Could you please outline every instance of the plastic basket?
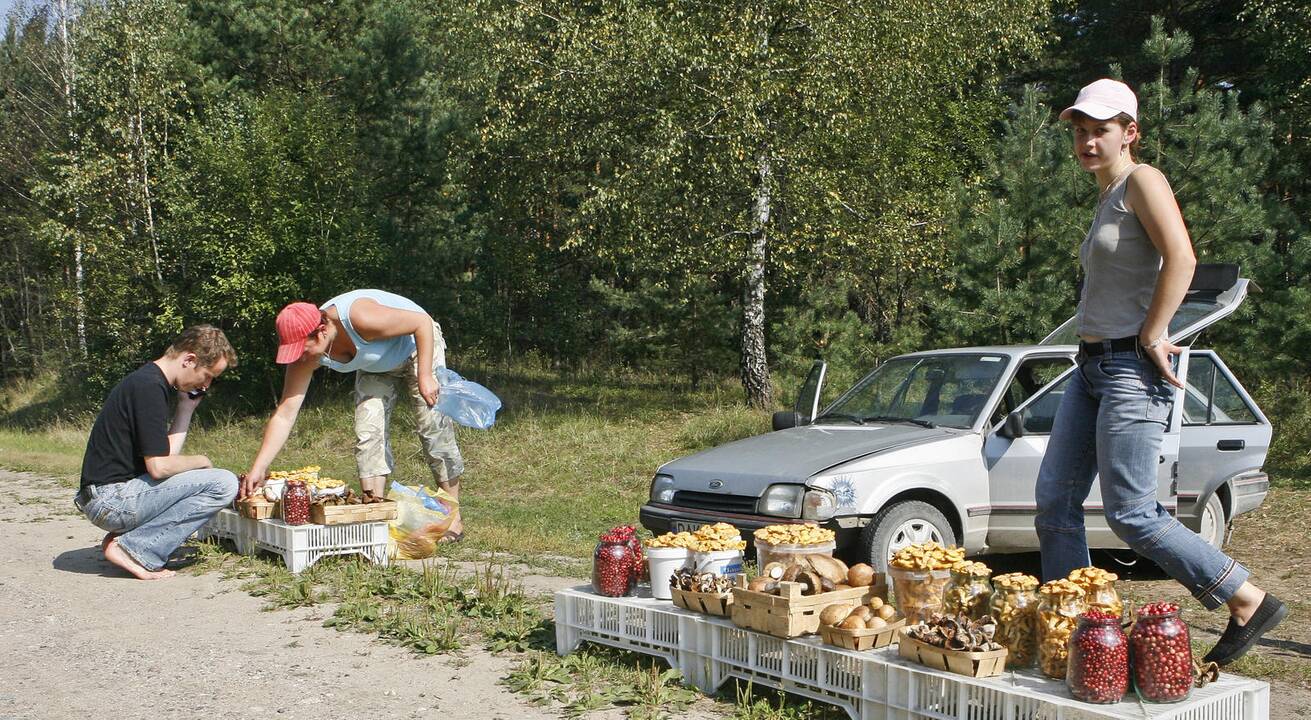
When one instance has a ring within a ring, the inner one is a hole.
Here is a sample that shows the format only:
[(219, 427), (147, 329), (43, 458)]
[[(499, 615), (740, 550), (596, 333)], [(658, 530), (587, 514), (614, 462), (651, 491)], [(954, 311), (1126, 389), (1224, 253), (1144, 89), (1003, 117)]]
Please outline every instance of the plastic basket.
[(1049, 680), (1032, 670), (1009, 672), (995, 678), (972, 678), (931, 669), (900, 658), (896, 647), (860, 652), (824, 645), (817, 636), (786, 640), (739, 627), (724, 619), (690, 613), (649, 597), (606, 598), (581, 587), (555, 594), (557, 651), (568, 655), (582, 642), (593, 642), (662, 657), (683, 673), (687, 682), (708, 693), (717, 690), (726, 680), (737, 678), (838, 706), (858, 720), (1269, 720), (1269, 684), (1227, 674), (1205, 688), (1194, 689), (1188, 700), (1169, 705), (1142, 706), (1131, 696), (1114, 705), (1090, 705), (1071, 699), (1062, 681)]
[(380, 565), (388, 564), (388, 524), (384, 522), (367, 522), (338, 525), (288, 525), (280, 519), (253, 521), (255, 546), (281, 555), (291, 573), (299, 573), (323, 557), (334, 555), (359, 554)]
[(555, 593), (554, 602), (557, 652), (561, 655), (571, 654), (581, 643), (589, 642), (661, 657), (672, 667), (681, 671), (687, 683), (701, 689), (706, 687), (705, 666), (699, 650), (701, 615), (673, 606), (669, 601), (635, 596), (613, 598), (595, 594), (589, 586), (581, 586)]

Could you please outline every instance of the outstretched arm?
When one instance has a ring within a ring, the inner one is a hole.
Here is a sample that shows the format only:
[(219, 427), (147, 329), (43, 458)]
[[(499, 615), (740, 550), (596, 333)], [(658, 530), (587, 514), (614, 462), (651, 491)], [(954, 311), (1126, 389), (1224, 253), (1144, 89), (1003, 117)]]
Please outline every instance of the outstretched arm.
[(368, 340), (413, 335), (416, 343), (417, 380), (420, 394), (430, 408), (435, 405), (439, 390), (432, 369), (434, 350), (434, 338), (431, 318), (428, 314), (387, 307), (367, 298), (356, 301), (351, 308), (351, 323), (362, 337)]
[[(1193, 276), (1196, 260), (1188, 233), (1176, 200), (1166, 178), (1155, 168), (1146, 166), (1130, 174), (1126, 191), (1128, 203), (1162, 257), (1162, 266), (1150, 306), (1139, 336), (1140, 343), (1146, 348), (1166, 335), (1169, 323), (1185, 297)], [(1164, 378), (1175, 386), (1183, 387), (1171, 368), (1170, 355), (1182, 353), (1182, 348), (1164, 340), (1147, 351)]]
[(317, 365), (317, 360), (307, 360), (288, 365), (285, 376), (282, 396), (274, 413), (266, 425), (261, 446), (242, 483), (239, 497), (245, 497), (259, 490), (266, 478), (270, 466), (284, 445), (295, 422)]

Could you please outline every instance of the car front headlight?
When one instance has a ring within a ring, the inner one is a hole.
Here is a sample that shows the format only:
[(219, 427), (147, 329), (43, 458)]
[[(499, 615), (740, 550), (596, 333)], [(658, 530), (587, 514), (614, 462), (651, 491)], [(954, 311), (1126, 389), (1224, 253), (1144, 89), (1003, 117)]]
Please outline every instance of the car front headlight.
[(805, 487), (800, 485), (772, 485), (767, 488), (758, 503), (758, 512), (762, 514), (793, 518), (801, 517), (802, 503), (805, 492)]
[(816, 520), (821, 521), (830, 519), (836, 514), (838, 507), (836, 498), (830, 491), (819, 489), (810, 489), (805, 492), (802, 504), (802, 518), (808, 520)]
[(650, 494), (650, 502), (668, 504), (673, 502), (675, 492), (674, 485), (674, 478), (666, 475), (656, 475), (651, 483)]

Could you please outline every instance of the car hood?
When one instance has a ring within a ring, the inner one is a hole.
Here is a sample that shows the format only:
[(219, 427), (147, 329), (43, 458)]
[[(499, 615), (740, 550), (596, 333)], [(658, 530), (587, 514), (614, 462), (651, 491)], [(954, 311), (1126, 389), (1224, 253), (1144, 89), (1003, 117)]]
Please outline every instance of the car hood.
[[(868, 424), (863, 426), (843, 424), (820, 424), (782, 430), (742, 439), (669, 462), (660, 468), (660, 474), (672, 476), (678, 490), (757, 496), (770, 484), (783, 482), (802, 483), (816, 473), (854, 459), (894, 448), (920, 443), (950, 435), (948, 431), (900, 424)], [(722, 486), (714, 488), (710, 486), (713, 481), (722, 481)]]

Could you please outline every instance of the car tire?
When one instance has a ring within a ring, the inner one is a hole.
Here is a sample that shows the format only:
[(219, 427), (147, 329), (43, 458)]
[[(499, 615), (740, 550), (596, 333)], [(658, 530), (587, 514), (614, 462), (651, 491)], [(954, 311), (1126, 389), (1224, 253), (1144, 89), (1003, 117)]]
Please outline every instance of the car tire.
[(890, 554), (907, 545), (928, 540), (934, 540), (945, 546), (955, 544), (956, 540), (952, 526), (945, 516), (936, 507), (921, 501), (910, 500), (894, 503), (880, 510), (862, 532), (861, 545), (868, 562), (880, 572), (886, 572)]
[(1223, 503), (1218, 493), (1212, 493), (1203, 509), (1199, 524), (1199, 535), (1217, 549), (1222, 549), (1226, 535), (1227, 525)]

